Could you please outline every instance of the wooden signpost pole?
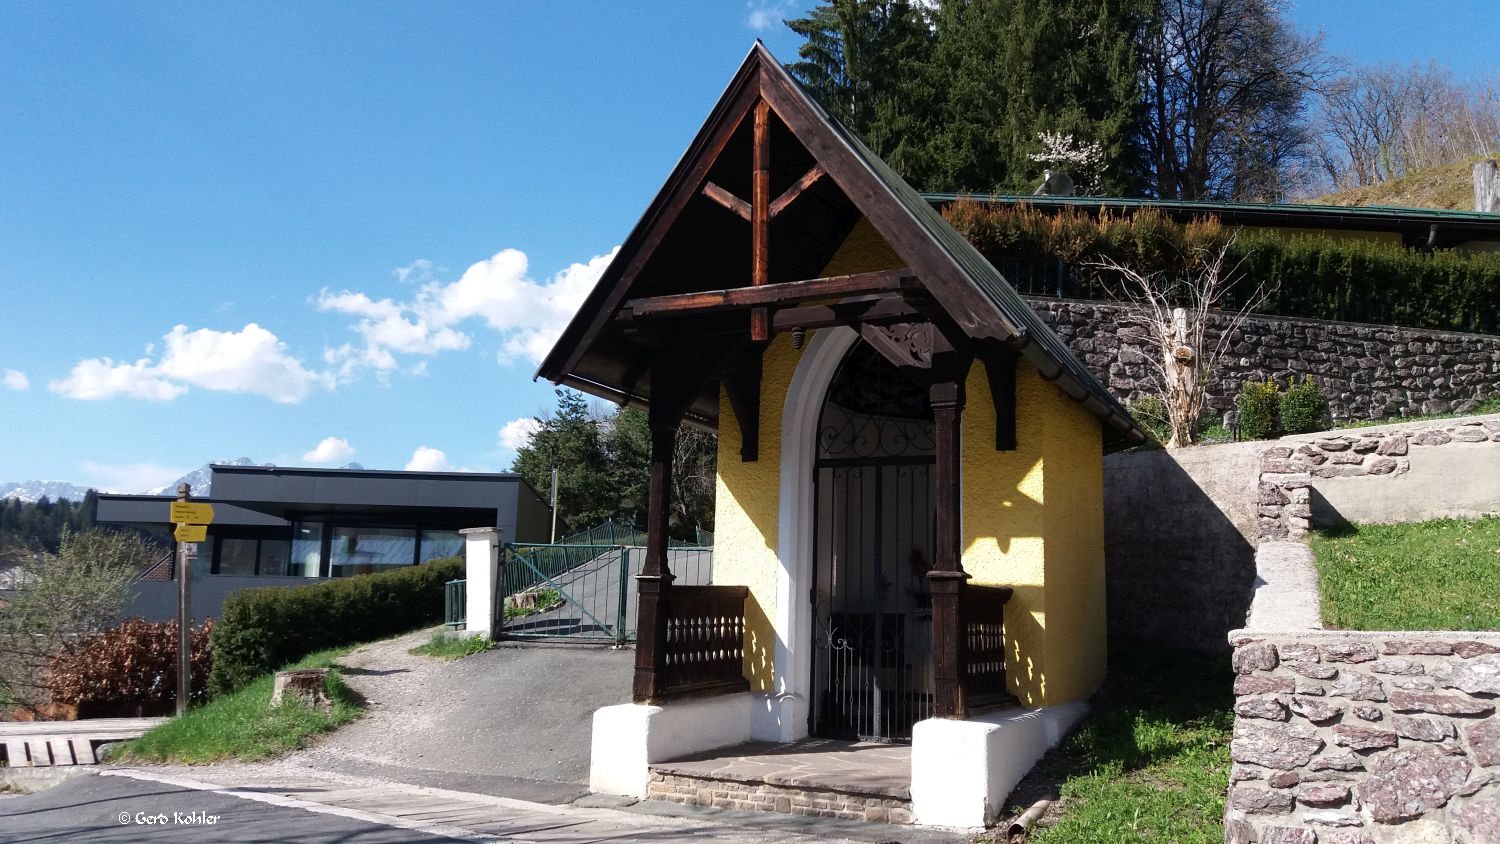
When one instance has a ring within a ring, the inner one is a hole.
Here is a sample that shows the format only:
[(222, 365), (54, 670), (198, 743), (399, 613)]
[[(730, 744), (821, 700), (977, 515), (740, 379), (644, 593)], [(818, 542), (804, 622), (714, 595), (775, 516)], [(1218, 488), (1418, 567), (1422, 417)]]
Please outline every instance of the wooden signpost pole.
[[(185, 715), (188, 707), (191, 684), (191, 657), (190, 562), (187, 551), (189, 543), (179, 540), (177, 544), (178, 593), (178, 663), (176, 705), (175, 710), (177, 716)], [(188, 503), (191, 490), (190, 484), (184, 483), (178, 485), (179, 502)]]

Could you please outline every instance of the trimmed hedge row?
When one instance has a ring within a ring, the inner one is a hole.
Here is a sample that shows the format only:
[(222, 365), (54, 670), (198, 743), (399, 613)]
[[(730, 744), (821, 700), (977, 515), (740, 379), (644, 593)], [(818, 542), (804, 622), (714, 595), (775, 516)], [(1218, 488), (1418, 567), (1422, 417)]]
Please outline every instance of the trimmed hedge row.
[(443, 621), (444, 583), (464, 576), (464, 562), (458, 558), (449, 558), (390, 571), (325, 581), (293, 588), (261, 588), (238, 591), (228, 598), (212, 634), (213, 666), (208, 685), (212, 695), (226, 694), (309, 653), (388, 637)]
[[(1312, 235), (1286, 235), (1273, 230), (1245, 228), (1236, 237), (1227, 263), (1250, 283), (1236, 285), (1222, 307), (1234, 309), (1242, 303), (1234, 300), (1263, 282), (1276, 288), (1260, 311), (1277, 315), (1483, 333), (1500, 333), (1500, 254), (1407, 248), (1398, 243)], [(1088, 265), (1105, 255), (1141, 272), (1180, 275), (1195, 269), (1203, 254), (1224, 245), (1233, 232), (1211, 216), (1179, 224), (1153, 208), (1122, 215), (1105, 212), (1097, 216), (1070, 207), (1052, 213), (1024, 203), (1012, 206), (961, 199), (944, 208), (944, 217), (978, 249), (990, 257), (1022, 292), (1106, 300), (1120, 285), (1114, 274)]]

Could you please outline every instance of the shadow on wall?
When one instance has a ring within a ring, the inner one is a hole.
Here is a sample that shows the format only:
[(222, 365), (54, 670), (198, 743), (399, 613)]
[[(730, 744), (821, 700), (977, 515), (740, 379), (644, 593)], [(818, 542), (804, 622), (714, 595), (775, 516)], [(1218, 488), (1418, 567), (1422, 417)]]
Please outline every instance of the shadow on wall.
[(1257, 530), (1257, 489), (1261, 443), (1250, 442), (1108, 455), (1105, 461), (1105, 524), (1108, 612), (1111, 637), (1205, 652), (1227, 651), (1227, 632), (1245, 625), (1255, 575), (1254, 542)]

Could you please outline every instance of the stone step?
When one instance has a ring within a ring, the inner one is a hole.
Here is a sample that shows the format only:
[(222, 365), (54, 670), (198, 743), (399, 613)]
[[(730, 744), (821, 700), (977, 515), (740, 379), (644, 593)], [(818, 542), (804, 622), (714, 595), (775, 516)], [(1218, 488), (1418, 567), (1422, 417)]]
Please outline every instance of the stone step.
[(907, 789), (867, 788), (806, 783), (780, 784), (751, 777), (737, 776), (721, 777), (675, 768), (670, 762), (651, 766), (651, 779), (648, 789), (648, 799), (684, 805), (897, 824), (912, 824), (911, 803)]

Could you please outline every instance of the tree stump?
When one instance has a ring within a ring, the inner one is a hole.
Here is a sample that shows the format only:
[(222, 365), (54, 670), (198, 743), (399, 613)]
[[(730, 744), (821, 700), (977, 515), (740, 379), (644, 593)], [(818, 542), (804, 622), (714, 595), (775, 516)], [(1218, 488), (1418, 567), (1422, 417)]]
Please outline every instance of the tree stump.
[(276, 706), (289, 700), (298, 702), (308, 707), (326, 710), (331, 708), (331, 702), (325, 690), (325, 680), (329, 669), (298, 669), (278, 672), (275, 674), (271, 705)]

